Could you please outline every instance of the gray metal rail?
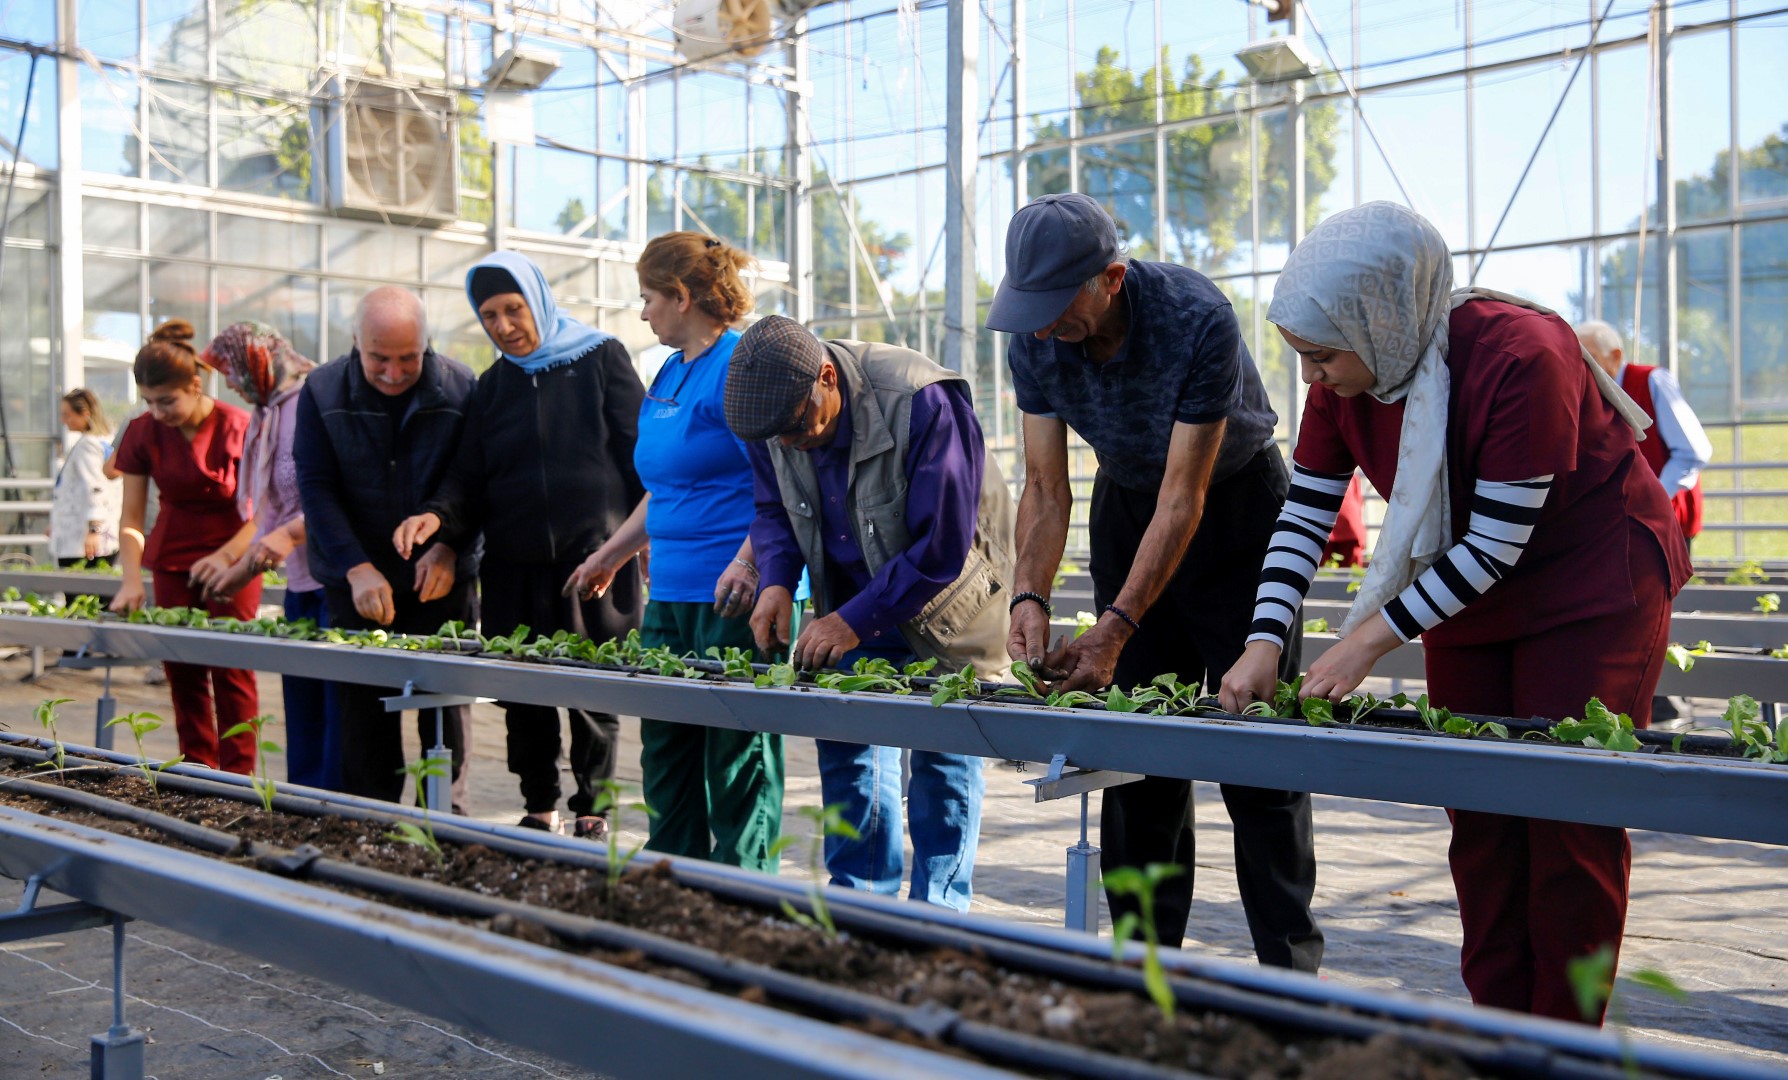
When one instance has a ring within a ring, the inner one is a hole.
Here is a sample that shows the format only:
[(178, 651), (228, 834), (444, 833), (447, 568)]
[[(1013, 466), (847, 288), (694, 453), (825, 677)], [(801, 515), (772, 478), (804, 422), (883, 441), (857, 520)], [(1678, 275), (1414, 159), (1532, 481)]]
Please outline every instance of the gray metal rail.
[(757, 689), (747, 685), (438, 654), (347, 647), (120, 623), (0, 615), (0, 640), (99, 653), (266, 671), (383, 686), (413, 684), (421, 690), (658, 717), (706, 726), (969, 754), (998, 759), (1048, 761), (1059, 753), (1077, 767), (1149, 774), (1781, 844), (1788, 844), (1788, 767), (1664, 753), (1625, 754), (1582, 748), (1367, 731), (1228, 717), (1163, 718), (986, 701), (933, 708), (923, 698), (796, 689)]
[[(1718, 646), (1742, 648), (1776, 649), (1788, 644), (1788, 617), (1749, 614), (1711, 613), (1679, 611), (1672, 614), (1670, 641), (1690, 645), (1704, 640)], [(1339, 626), (1349, 609), (1349, 602), (1341, 600), (1312, 599), (1305, 602), (1303, 610), (1305, 619), (1326, 618), (1331, 626)]]
[[(68, 595), (88, 594), (97, 595), (108, 599), (116, 594), (122, 583), (122, 578), (117, 574), (86, 572), (39, 570), (16, 570), (0, 569), (0, 590), (10, 587), (18, 588), (21, 593), (35, 593), (41, 596), (57, 593)], [(284, 585), (263, 585), (262, 600), (263, 604), (276, 605), (283, 603)], [(146, 572), (143, 576), (146, 591), (153, 603), (153, 584)]]

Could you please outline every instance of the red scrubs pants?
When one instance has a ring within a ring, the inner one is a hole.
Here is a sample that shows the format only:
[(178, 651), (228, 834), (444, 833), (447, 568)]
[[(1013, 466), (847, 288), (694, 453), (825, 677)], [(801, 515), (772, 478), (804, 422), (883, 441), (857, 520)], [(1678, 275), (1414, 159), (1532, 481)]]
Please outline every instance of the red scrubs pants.
[[(1631, 851), (1625, 829), (1449, 809), (1453, 830), (1449, 859), (1458, 897), (1463, 933), (1461, 972), (1474, 1003), (1564, 1020), (1583, 1021), (1565, 971), (1568, 961), (1612, 945), (1618, 958), (1627, 906)], [(1592, 695), (1642, 728), (1650, 723), (1651, 700), (1665, 659), (1671, 606), (1667, 568), (1653, 538), (1636, 530), (1628, 534), (1637, 609), (1566, 624), (1515, 641), (1425, 649), (1429, 698), (1457, 712), (1555, 719), (1580, 716)]]
[[(254, 671), (177, 663), (165, 663), (180, 751), (186, 762), (243, 774), (252, 773), (255, 764), (257, 740), (251, 732), (220, 740), (220, 733), (258, 714), (258, 691)], [(185, 572), (153, 571), (154, 600), (158, 606), (203, 606), (212, 616), (227, 616), (245, 620), (255, 618), (263, 588), (258, 576), (227, 601), (200, 604)]]

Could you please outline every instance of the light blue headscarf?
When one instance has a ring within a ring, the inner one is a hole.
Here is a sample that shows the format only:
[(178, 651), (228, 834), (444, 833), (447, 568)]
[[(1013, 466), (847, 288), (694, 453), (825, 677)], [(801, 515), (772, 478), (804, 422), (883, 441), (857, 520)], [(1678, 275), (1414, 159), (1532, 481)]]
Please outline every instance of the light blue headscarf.
[(609, 340), (614, 336), (586, 325), (559, 311), (543, 270), (526, 256), (510, 251), (496, 251), (468, 270), (466, 279), (468, 299), (476, 316), (478, 304), (471, 295), (471, 276), (481, 267), (495, 267), (507, 272), (516, 282), (529, 308), (540, 336), (540, 343), (533, 352), (521, 357), (502, 353), (504, 357), (530, 375), (570, 363)]

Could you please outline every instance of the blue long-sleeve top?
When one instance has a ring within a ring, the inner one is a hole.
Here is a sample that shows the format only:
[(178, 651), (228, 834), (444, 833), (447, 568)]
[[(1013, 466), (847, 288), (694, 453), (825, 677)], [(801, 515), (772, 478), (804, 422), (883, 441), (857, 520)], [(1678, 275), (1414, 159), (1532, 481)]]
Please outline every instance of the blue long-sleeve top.
[[(917, 391), (912, 400), (909, 447), (904, 462), (908, 485), (906, 520), (912, 542), (870, 575), (852, 524), (848, 488), (853, 430), (847, 389), (840, 383), (842, 400), (838, 429), (830, 445), (811, 451), (818, 482), (826, 566), (811, 569), (826, 576), (834, 609), (865, 645), (875, 644), (919, 613), (927, 603), (960, 575), (974, 536), (985, 465), (984, 438), (964, 385), (954, 381), (934, 384)], [(804, 561), (783, 503), (767, 443), (753, 443), (747, 448), (753, 472), (756, 515), (750, 529), (763, 587), (780, 585), (794, 592)]]

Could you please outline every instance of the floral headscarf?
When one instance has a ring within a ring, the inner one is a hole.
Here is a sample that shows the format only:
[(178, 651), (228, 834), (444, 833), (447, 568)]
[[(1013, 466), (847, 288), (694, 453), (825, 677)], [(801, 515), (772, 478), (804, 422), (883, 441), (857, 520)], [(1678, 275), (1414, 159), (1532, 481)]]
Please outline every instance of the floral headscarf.
[(206, 348), (200, 359), (207, 365), (220, 372), (245, 400), (255, 407), (268, 407), (279, 392), (311, 370), (315, 364), (298, 353), (274, 327), (260, 322), (240, 322), (225, 328)]

